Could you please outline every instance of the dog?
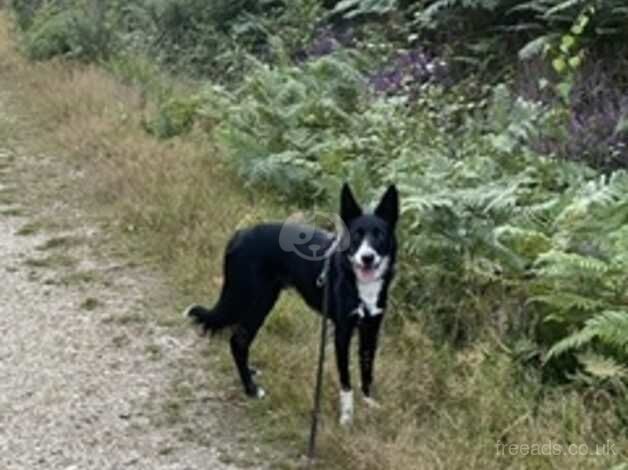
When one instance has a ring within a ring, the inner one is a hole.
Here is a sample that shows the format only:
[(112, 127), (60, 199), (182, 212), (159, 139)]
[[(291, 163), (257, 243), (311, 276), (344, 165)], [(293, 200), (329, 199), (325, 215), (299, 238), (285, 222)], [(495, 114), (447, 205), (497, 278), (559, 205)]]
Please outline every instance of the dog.
[(329, 232), (308, 226), (290, 223), (280, 224), (262, 224), (235, 232), (227, 245), (223, 263), (224, 283), (218, 301), (212, 309), (192, 304), (183, 314), (202, 327), (203, 333), (214, 332), (229, 326), (234, 327), (230, 342), (231, 350), (246, 396), (262, 398), (266, 393), (254, 380), (255, 371), (249, 367), (249, 349), (257, 334), (283, 289), (294, 288), (311, 308), (318, 312), (323, 312), (323, 284), (328, 282), (327, 315), (333, 321), (336, 362), (341, 387), (340, 398), (340, 424), (350, 424), (353, 414), (353, 395), (349, 370), (350, 341), (356, 328), (359, 334), (359, 360), (361, 376), (361, 387), (366, 403), (377, 405), (372, 396), (373, 371), (379, 333), (387, 304), (389, 287), (394, 275), (397, 247), (395, 230), (399, 216), (399, 196), (395, 185), (390, 186), (372, 212), (364, 212), (355, 199), (350, 187), (345, 183), (342, 188), (340, 198), (340, 216), (342, 231), (334, 236)]

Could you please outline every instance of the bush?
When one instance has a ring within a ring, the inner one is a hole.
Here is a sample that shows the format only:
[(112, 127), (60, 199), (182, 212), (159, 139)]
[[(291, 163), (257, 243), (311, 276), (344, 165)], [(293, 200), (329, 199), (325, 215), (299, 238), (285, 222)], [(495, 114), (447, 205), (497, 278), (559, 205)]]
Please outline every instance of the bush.
[(21, 31), (26, 31), (31, 25), (38, 9), (43, 5), (45, 0), (10, 0), (9, 5), (14, 15), (15, 20), (18, 27)]
[(343, 173), (343, 168), (359, 150), (351, 136), (361, 112), (359, 96), (366, 90), (364, 79), (350, 63), (328, 55), (298, 67), (287, 64), (272, 68), (260, 64), (228, 101), (228, 105), (222, 117), (221, 136), (240, 175), (250, 183), (271, 186), (286, 196), (310, 202), (324, 198), (331, 183), (334, 195), (338, 184), (331, 181)]
[(582, 162), (594, 168), (607, 172), (620, 168), (628, 168), (628, 128), (625, 123), (628, 112), (628, 90), (621, 83), (625, 61), (618, 59), (611, 62), (607, 59), (600, 59), (584, 64), (573, 77), (568, 99), (564, 100), (547, 90), (541, 90), (539, 86), (539, 77), (552, 76), (547, 67), (539, 66), (538, 62), (527, 64), (522, 67), (522, 77), (516, 87), (523, 96), (532, 101), (544, 103), (546, 111), (552, 118), (542, 130), (532, 139), (531, 144), (539, 153)]
[(259, 59), (272, 60), (272, 51), (269, 45), (270, 33), (279, 35), (288, 49), (297, 49), (310, 30), (314, 28), (319, 9), (316, 2), (302, 1), (285, 2), (274, 0), (259, 1), (245, 0), (230, 1), (226, 0), (207, 2), (203, 0), (148, 0), (136, 16), (141, 18), (140, 23), (147, 25), (148, 32), (142, 31), (145, 49), (166, 68), (197, 77), (210, 78), (225, 85), (242, 78), (249, 62), (246, 57), (251, 54)]
[(194, 96), (186, 98), (180, 98), (172, 97), (161, 103), (157, 112), (156, 116), (149, 120), (145, 125), (148, 132), (160, 138), (169, 138), (189, 132), (197, 119), (200, 106), (202, 102), (200, 97)]
[(33, 60), (45, 60), (57, 56), (61, 56), (88, 61), (100, 59), (109, 55), (114, 48), (114, 36), (107, 23), (107, 12), (102, 3), (94, 1), (88, 2), (77, 1), (67, 5), (63, 2), (49, 2), (41, 4), (38, 8), (18, 7), (18, 18), (22, 16), (22, 27), (24, 31), (22, 44), (27, 55)]

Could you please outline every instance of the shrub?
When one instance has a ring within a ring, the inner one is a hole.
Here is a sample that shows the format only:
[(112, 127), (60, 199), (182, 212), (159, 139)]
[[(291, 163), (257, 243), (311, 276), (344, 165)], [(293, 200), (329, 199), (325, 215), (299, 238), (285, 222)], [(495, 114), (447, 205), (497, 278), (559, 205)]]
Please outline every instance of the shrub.
[(105, 7), (102, 3), (95, 1), (82, 2), (78, 0), (67, 5), (62, 2), (46, 2), (26, 13), (26, 7), (21, 7), (21, 15), (29, 16), (28, 22), (23, 18), (23, 46), (26, 53), (32, 60), (46, 60), (58, 55), (83, 60), (95, 60), (108, 56), (114, 47), (114, 40), (112, 32), (108, 26)]
[[(457, 28), (464, 28), (467, 32), (484, 35), (491, 29), (501, 28), (516, 34), (542, 31), (546, 34), (561, 32), (570, 27), (583, 8), (591, 6), (595, 8), (595, 15), (592, 19), (594, 26), (591, 30), (591, 39), (601, 41), (610, 36), (623, 36), (626, 32), (624, 26), (628, 13), (623, 0), (595, 0), (587, 1), (553, 0), (431, 0), (426, 2), (415, 2), (412, 8), (416, 16), (418, 27), (434, 30), (441, 30), (452, 25)], [(489, 26), (483, 32), (480, 28)]]
[(37, 11), (46, 0), (10, 0), (9, 5), (13, 13), (18, 28), (23, 31), (27, 30), (31, 25)]
[(411, 51), (402, 51), (389, 63), (385, 64), (378, 70), (372, 73), (370, 77), (370, 82), (373, 88), (378, 92), (390, 95), (406, 95), (413, 101), (420, 92), (426, 82), (441, 82), (446, 81), (446, 63), (432, 56), (427, 52), (419, 48)]
[(541, 255), (535, 262), (536, 278), (532, 285), (533, 296), (531, 300), (541, 304), (548, 313), (546, 321), (559, 325), (562, 335), (573, 333), (553, 346), (548, 355), (548, 359), (568, 351), (578, 350), (590, 344), (601, 354), (605, 353), (623, 362), (628, 351), (624, 341), (626, 330), (624, 323), (628, 315), (628, 299), (626, 295), (628, 284), (628, 174), (620, 170), (609, 177), (601, 176), (578, 186), (572, 186), (562, 198), (568, 202), (558, 206), (553, 222), (552, 249)]
[(199, 96), (193, 96), (185, 98), (179, 97), (171, 97), (160, 104), (157, 111), (156, 116), (149, 120), (145, 125), (148, 132), (160, 138), (168, 138), (183, 134), (191, 130), (194, 123), (198, 116), (198, 112), (202, 102)]
[(221, 128), (222, 137), (239, 172), (249, 183), (267, 185), (292, 198), (300, 198), (311, 202), (325, 196), (328, 180), (323, 174), (337, 175), (356, 149), (351, 135), (356, 117), (360, 115), (359, 97), (365, 90), (364, 79), (351, 64), (331, 56), (327, 56), (307, 63), (300, 67), (288, 65), (272, 68), (260, 64), (229, 101)]
[(531, 140), (531, 144), (539, 153), (582, 162), (605, 172), (628, 167), (628, 129), (625, 124), (628, 113), (628, 90), (621, 86), (621, 69), (627, 65), (621, 60), (610, 61), (603, 59), (584, 64), (573, 79), (569, 95), (566, 101), (547, 91), (539, 89), (538, 76), (551, 76), (547, 69), (534, 64), (528, 64), (523, 67), (522, 76), (533, 77), (520, 80), (518, 87), (522, 95), (531, 100), (545, 103), (547, 112), (552, 115), (548, 125)]
[(249, 62), (245, 57), (252, 55), (260, 59), (273, 60), (269, 42), (270, 32), (279, 35), (288, 49), (296, 51), (310, 30), (314, 28), (319, 9), (316, 2), (301, 1), (287, 2), (278, 1), (224, 0), (209, 2), (201, 0), (149, 0), (138, 14), (142, 24), (147, 19), (149, 33), (143, 32), (146, 50), (165, 67), (197, 77), (209, 78), (226, 85), (242, 77)]

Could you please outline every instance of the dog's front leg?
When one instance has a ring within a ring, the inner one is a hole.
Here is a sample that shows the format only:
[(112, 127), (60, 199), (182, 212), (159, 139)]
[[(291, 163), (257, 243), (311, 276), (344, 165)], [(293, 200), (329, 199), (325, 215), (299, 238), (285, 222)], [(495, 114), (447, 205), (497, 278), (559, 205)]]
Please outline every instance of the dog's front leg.
[(362, 388), (365, 400), (370, 405), (377, 406), (377, 402), (374, 401), (371, 395), (371, 390), (373, 379), (373, 372), (375, 356), (377, 348), (377, 341), (383, 315), (377, 315), (365, 318), (360, 324), (359, 329), (359, 355), (361, 376)]
[(341, 388), (340, 395), (340, 416), (339, 421), (341, 425), (347, 425), (351, 423), (353, 416), (353, 392), (351, 386), (349, 367), (349, 357), (350, 347), (353, 325), (341, 325), (336, 325), (335, 338), (336, 359)]

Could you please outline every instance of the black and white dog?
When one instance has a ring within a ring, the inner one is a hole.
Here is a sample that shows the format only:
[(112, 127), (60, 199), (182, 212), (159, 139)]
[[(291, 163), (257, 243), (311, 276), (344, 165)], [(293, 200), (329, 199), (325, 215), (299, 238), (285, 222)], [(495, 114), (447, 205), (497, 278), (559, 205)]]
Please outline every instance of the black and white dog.
[(345, 425), (351, 422), (353, 413), (353, 394), (350, 381), (349, 364), (350, 341), (355, 327), (359, 332), (359, 352), (362, 388), (366, 403), (375, 404), (371, 397), (373, 370), (378, 335), (387, 302), (387, 292), (394, 273), (396, 250), (395, 228), (399, 215), (399, 197), (395, 186), (390, 186), (373, 212), (365, 213), (355, 200), (349, 186), (345, 184), (341, 192), (340, 217), (344, 227), (336, 239), (328, 232), (307, 226), (294, 224), (264, 224), (236, 232), (228, 244), (224, 259), (224, 284), (218, 302), (211, 310), (196, 304), (187, 308), (184, 314), (202, 326), (204, 332), (215, 331), (228, 326), (235, 326), (230, 342), (232, 354), (246, 394), (252, 397), (264, 397), (264, 390), (253, 381), (254, 371), (248, 367), (249, 349), (258, 331), (284, 288), (295, 288), (310, 307), (321, 313), (323, 298), (323, 288), (317, 281), (325, 265), (324, 256), (330, 256), (326, 280), (329, 284), (327, 312), (335, 327), (336, 361), (341, 383), (340, 422)]

